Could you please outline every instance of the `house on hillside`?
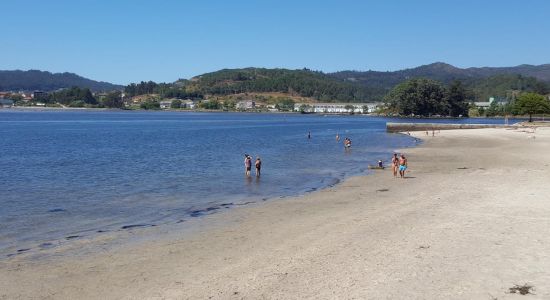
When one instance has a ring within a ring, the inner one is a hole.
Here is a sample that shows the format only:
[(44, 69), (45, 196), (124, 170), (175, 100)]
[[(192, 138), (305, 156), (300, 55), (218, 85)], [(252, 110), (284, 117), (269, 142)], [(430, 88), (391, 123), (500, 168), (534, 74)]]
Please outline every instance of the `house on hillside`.
[(245, 101), (240, 101), (236, 103), (236, 109), (239, 110), (244, 110), (255, 109), (256, 107), (256, 105), (255, 101), (249, 100), (243, 100)]
[(195, 102), (189, 99), (185, 99), (187, 100), (182, 100), (181, 108), (190, 109), (195, 109), (196, 107), (196, 106)]
[(165, 101), (160, 101), (160, 108), (163, 109), (169, 109), (171, 107), (172, 101), (173, 100), (163, 100)]

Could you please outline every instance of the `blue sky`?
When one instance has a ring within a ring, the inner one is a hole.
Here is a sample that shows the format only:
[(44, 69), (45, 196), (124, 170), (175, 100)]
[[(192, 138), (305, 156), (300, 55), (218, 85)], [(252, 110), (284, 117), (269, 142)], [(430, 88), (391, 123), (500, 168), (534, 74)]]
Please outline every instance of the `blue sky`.
[(224, 68), (255, 67), (307, 68), (329, 72), (348, 69), (385, 71), (412, 67), (437, 61), (443, 61), (460, 67), (503, 66), (550, 63), (550, 1), (542, 0), (508, 1), (447, 1), (443, 0), (391, 1), (354, 1), (350, 0), (330, 1), (268, 0), (264, 1), (212, 0), (189, 1), (161, 0), (156, 1), (126, 0), (2, 0), (0, 22), (2, 45), (0, 49), (0, 70), (37, 69), (55, 72), (73, 72), (92, 79), (122, 84), (144, 80), (169, 82)]

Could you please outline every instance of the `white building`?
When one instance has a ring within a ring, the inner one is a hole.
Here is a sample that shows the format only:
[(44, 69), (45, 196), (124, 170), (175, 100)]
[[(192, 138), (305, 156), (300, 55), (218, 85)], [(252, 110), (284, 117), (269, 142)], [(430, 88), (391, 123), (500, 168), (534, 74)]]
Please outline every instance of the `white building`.
[(489, 98), (489, 101), (485, 102), (486, 101), (480, 102), (474, 102), (474, 105), (478, 108), (482, 108), (486, 109), (490, 107), (491, 104), (494, 100), (494, 98), (493, 97)]
[(255, 101), (247, 100), (243, 100), (245, 101), (240, 101), (236, 103), (236, 109), (239, 110), (244, 110), (253, 109), (257, 106), (256, 105)]
[(169, 109), (171, 107), (172, 101), (173, 100), (163, 100), (165, 101), (160, 101), (160, 108), (163, 109)]
[[(372, 113), (382, 104), (377, 102), (375, 103), (296, 103), (294, 106), (294, 111), (300, 111), (304, 110), (304, 112), (317, 113)], [(353, 109), (350, 108), (353, 107)]]
[(196, 105), (195, 104), (192, 100), (186, 99), (188, 100), (182, 100), (181, 108), (191, 109), (195, 109)]

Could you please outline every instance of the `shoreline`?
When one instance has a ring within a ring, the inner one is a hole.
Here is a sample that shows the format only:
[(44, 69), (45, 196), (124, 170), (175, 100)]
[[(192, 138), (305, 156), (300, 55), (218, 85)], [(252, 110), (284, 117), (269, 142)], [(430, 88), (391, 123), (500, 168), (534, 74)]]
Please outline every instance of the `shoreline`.
[[(334, 178), (329, 181), (322, 180), (317, 186), (298, 191), (293, 194), (272, 196), (265, 198), (246, 198), (235, 201), (231, 200), (209, 206), (198, 207), (177, 218), (173, 218), (151, 223), (147, 221), (139, 220), (127, 223), (120, 223), (118, 228), (107, 228), (103, 226), (82, 231), (73, 232), (62, 238), (43, 240), (13, 248), (11, 253), (5, 253), (0, 257), (0, 261), (12, 258), (33, 261), (59, 256), (70, 258), (81, 256), (81, 251), (87, 252), (85, 247), (94, 247), (94, 245), (102, 244), (104, 249), (115, 250), (126, 244), (132, 245), (136, 243), (155, 239), (155, 235), (165, 235), (170, 230), (175, 230), (181, 233), (194, 232), (197, 227), (208, 227), (206, 218), (215, 218), (219, 214), (223, 214), (235, 209), (244, 209), (250, 206), (264, 205), (266, 203), (274, 201), (283, 201), (302, 197), (320, 192), (326, 189), (335, 188), (354, 177), (375, 176), (380, 170), (371, 170), (366, 166)], [(405, 133), (397, 132), (390, 134), (397, 134), (410, 138), (410, 144), (402, 149), (411, 149), (422, 145), (422, 139), (410, 136)], [(385, 163), (389, 165), (393, 150), (386, 155), (388, 159)], [(178, 225), (184, 223), (183, 227)], [(386, 166), (386, 171), (390, 170)]]
[[(48, 107), (26, 106), (14, 106), (16, 107), (4, 108), (0, 108), (0, 112), (12, 110), (21, 111), (116, 111), (157, 112), (205, 113), (235, 113), (258, 114), (283, 114), (310, 115), (347, 116), (375, 117), (386, 118), (392, 118), (402, 120), (451, 120), (474, 119), (505, 119), (507, 116), (500, 116), (484, 117), (480, 116), (474, 117), (419, 117), (384, 115), (372, 113), (362, 114), (336, 113), (308, 113), (304, 114), (300, 112), (292, 111), (280, 111), (276, 112), (272, 111), (234, 111), (212, 110), (161, 109), (156, 110), (138, 109), (99, 108), (77, 107)], [(514, 116), (510, 119), (527, 120), (529, 116)], [(534, 121), (545, 120), (544, 116), (534, 116)]]
[(393, 179), (390, 170), (379, 171), (372, 175), (351, 177), (335, 186), (301, 196), (266, 202), (203, 217), (204, 221), (192, 233), (171, 232), (155, 241), (148, 241), (75, 258), (62, 258), (39, 262), (31, 262), (18, 258), (0, 262), (0, 298), (81, 298), (85, 299), (152, 298), (212, 298), (216, 299), (299, 298), (450, 298), (454, 299), (498, 297), (506, 299), (509, 287), (527, 282), (535, 286), (536, 295), (550, 297), (550, 265), (549, 220), (550, 206), (543, 197), (550, 192), (547, 184), (550, 159), (538, 156), (550, 143), (550, 129), (540, 129), (537, 139), (527, 139), (525, 133), (502, 129), (477, 129), (445, 131), (433, 138), (424, 138), (421, 131), (412, 135), (427, 141), (418, 146), (406, 149), (410, 167), (407, 180)]

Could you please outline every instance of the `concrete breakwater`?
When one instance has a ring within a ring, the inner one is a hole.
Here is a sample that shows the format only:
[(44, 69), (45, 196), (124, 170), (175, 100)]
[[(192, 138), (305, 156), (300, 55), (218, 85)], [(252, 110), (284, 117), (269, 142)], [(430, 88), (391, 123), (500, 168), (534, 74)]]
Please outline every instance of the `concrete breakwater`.
[(510, 125), (492, 124), (453, 124), (431, 123), (399, 123), (389, 122), (385, 125), (388, 132), (396, 132), (419, 131), (443, 130), (460, 129), (470, 129), (493, 128), (516, 128), (517, 126)]

